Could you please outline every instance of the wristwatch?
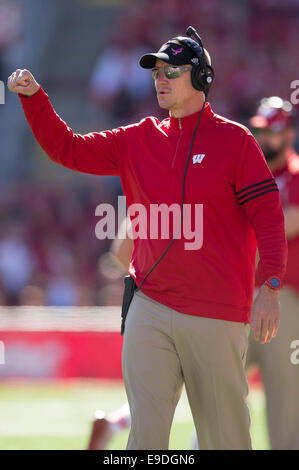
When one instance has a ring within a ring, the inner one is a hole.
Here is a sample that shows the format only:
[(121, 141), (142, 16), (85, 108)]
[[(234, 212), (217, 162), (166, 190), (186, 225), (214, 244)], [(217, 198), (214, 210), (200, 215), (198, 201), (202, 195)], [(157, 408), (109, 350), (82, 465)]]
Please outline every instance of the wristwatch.
[(267, 280), (266, 280), (264, 284), (265, 284), (270, 288), (273, 290), (280, 290), (281, 288), (281, 282), (279, 278), (277, 277), (272, 277)]

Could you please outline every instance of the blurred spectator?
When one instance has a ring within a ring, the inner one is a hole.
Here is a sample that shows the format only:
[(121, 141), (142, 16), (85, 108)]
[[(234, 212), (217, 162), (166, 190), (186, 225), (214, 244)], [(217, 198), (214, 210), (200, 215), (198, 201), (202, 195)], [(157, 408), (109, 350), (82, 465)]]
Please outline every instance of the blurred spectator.
[(22, 12), (21, 7), (19, 2), (12, 0), (0, 0), (0, 80), (4, 81), (4, 64), (3, 55), (9, 48), (15, 44), (18, 39), (20, 39), (23, 28), (23, 23)]
[(125, 32), (117, 37), (112, 37), (98, 59), (91, 77), (90, 86), (90, 92), (95, 104), (103, 111), (108, 112), (116, 126), (127, 122), (129, 118), (134, 123), (134, 116), (141, 100), (144, 104), (148, 98), (152, 96), (152, 78), (147, 72), (139, 66), (139, 58), (147, 50), (146, 46), (136, 42), (134, 36)]
[(8, 304), (7, 303), (6, 291), (1, 279), (1, 276), (0, 278), (0, 306), (4, 306)]
[(46, 300), (47, 305), (60, 306), (74, 306), (75, 302), (74, 300), (76, 295), (76, 289), (70, 277), (58, 275), (49, 280), (47, 285)]
[(96, 297), (95, 292), (91, 287), (87, 286), (77, 286), (76, 296), (75, 301), (75, 306), (79, 307), (82, 306), (92, 306), (96, 304)]
[(6, 232), (0, 241), (0, 274), (9, 299), (13, 302), (15, 302), (20, 291), (29, 282), (35, 263), (35, 259), (33, 254), (29, 247), (27, 246), (23, 232), (23, 228), (16, 222), (10, 222), (6, 227)]
[(45, 294), (42, 288), (38, 286), (32, 285), (28, 285), (23, 288), (20, 293), (20, 297), (19, 304), (25, 306), (44, 306), (45, 304)]

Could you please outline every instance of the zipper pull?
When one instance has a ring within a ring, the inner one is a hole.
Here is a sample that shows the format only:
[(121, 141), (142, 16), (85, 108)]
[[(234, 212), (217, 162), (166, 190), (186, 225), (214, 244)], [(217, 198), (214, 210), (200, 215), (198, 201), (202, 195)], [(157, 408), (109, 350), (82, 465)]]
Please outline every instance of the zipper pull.
[(178, 118), (179, 125), (179, 129), (182, 130), (181, 118)]

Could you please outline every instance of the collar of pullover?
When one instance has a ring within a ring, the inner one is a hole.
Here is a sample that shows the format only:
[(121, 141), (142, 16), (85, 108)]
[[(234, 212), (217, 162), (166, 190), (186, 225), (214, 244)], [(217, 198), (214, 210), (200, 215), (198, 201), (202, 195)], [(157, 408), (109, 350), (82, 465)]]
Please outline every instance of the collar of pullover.
[[(189, 129), (194, 129), (195, 127), (200, 114), (201, 110), (197, 112), (190, 115), (186, 116), (180, 118), (170, 117), (169, 127), (173, 129), (177, 129), (179, 130), (186, 129), (191, 128)], [(204, 110), (201, 117), (200, 122), (201, 123), (212, 117), (214, 114), (209, 103), (207, 102), (206, 101)]]

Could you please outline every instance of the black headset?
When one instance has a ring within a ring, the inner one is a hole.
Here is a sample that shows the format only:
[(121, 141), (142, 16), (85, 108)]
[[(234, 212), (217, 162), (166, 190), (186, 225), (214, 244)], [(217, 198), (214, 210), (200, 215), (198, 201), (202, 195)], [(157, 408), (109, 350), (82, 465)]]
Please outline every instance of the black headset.
[[(212, 67), (207, 63), (202, 41), (200, 37), (196, 31), (191, 25), (186, 30), (186, 34), (189, 38), (180, 36), (172, 39), (178, 41), (182, 44), (190, 48), (198, 60), (198, 63), (195, 63), (191, 71), (191, 81), (194, 88), (200, 91), (204, 91), (206, 98), (208, 93), (214, 79), (214, 71)], [(197, 40), (197, 42), (191, 38), (193, 35)]]

